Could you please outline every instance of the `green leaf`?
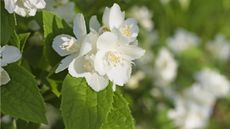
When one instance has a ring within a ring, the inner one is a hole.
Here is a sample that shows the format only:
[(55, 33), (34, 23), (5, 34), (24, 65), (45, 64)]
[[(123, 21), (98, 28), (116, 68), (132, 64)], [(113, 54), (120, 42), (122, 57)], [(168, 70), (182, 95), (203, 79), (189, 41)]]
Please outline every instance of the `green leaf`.
[(43, 26), (45, 41), (44, 50), (44, 54), (51, 65), (54, 66), (58, 63), (60, 62), (61, 57), (53, 50), (52, 45), (53, 39), (58, 35), (62, 34), (66, 34), (73, 35), (72, 29), (66, 24), (64, 20), (63, 20), (59, 17), (47, 11), (43, 11), (42, 15), (43, 19)]
[(127, 102), (125, 98), (118, 92), (117, 91), (114, 95), (113, 100), (114, 100), (112, 109), (111, 110), (105, 122), (101, 128), (102, 129), (135, 129), (134, 121), (132, 116)]
[(5, 9), (3, 5), (4, 5), (2, 1), (1, 2), (1, 10), (0, 15), (2, 16), (0, 16), (1, 32), (1, 36), (0, 41), (1, 45), (5, 45), (9, 40), (11, 36), (14, 31), (15, 26), (15, 22), (14, 15), (8, 13)]
[(67, 129), (100, 129), (101, 126), (112, 106), (113, 98), (113, 94), (111, 86), (109, 86), (104, 90), (100, 92), (96, 92), (91, 89), (83, 78), (76, 78), (72, 77), (68, 74), (63, 83), (62, 92), (62, 98), (61, 109), (63, 118), (66, 128)]
[(0, 108), (2, 113), (10, 115), (14, 117), (22, 119), (28, 121), (39, 123), (47, 123), (47, 121), (45, 115), (45, 108), (43, 99), (40, 93), (33, 76), (23, 68), (15, 64), (12, 64), (4, 68), (8, 73), (11, 79), (9, 83), (5, 85), (0, 87), (1, 89), (1, 101)]
[(30, 33), (23, 33), (18, 35), (20, 40), (20, 49), (23, 53), (23, 50), (25, 46), (25, 44), (27, 40), (30, 35)]
[(19, 48), (20, 48), (20, 41), (18, 36), (16, 32), (17, 31), (13, 31), (12, 35), (11, 36), (8, 44), (10, 44)]

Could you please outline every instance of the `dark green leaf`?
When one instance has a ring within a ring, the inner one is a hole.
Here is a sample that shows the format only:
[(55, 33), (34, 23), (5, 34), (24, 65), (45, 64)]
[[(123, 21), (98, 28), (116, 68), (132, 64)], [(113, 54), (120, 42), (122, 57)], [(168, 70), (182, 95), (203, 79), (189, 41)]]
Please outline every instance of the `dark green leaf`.
[(7, 66), (5, 69), (8, 73), (11, 79), (9, 83), (5, 85), (0, 87), (1, 89), (1, 103), (0, 107), (2, 113), (10, 115), (24, 120), (29, 121), (40, 123), (46, 123), (47, 121), (45, 115), (45, 108), (43, 99), (40, 93), (33, 76), (23, 68), (15, 64), (14, 64)]

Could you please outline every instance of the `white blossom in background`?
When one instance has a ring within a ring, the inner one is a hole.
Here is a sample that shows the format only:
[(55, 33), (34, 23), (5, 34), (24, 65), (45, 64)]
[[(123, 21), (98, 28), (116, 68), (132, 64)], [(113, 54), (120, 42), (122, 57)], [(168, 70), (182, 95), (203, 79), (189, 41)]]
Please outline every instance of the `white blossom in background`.
[(160, 0), (161, 4), (165, 5), (169, 4), (171, 0)]
[(168, 49), (164, 48), (162, 48), (159, 52), (158, 56), (157, 56), (155, 61), (154, 72), (155, 84), (159, 86), (166, 86), (170, 84), (175, 78), (177, 74), (177, 67), (178, 67), (177, 63), (172, 54)]
[(144, 79), (146, 75), (145, 74), (143, 71), (138, 71), (132, 75), (127, 84), (128, 88), (132, 89), (136, 89), (138, 86), (140, 81)]
[(191, 48), (192, 47), (197, 47), (199, 42), (199, 38), (194, 34), (183, 29), (177, 29), (177, 30), (174, 36), (168, 39), (167, 42), (168, 45), (171, 50), (176, 53), (180, 53), (187, 49)]
[(208, 91), (203, 87), (202, 86), (202, 85), (196, 82), (197, 83), (195, 83), (190, 87), (186, 89), (183, 93), (183, 96), (187, 99), (191, 100), (195, 102), (199, 105), (203, 105), (210, 106), (210, 107), (214, 106), (216, 99), (216, 98), (213, 94)]
[(229, 59), (230, 59), (230, 40), (226, 40), (223, 35), (217, 35), (213, 41), (209, 41), (206, 46), (207, 49), (211, 52), (213, 56), (220, 60), (225, 62), (226, 61)]
[(173, 109), (168, 112), (168, 117), (173, 120), (176, 126), (180, 129), (202, 129), (206, 126), (210, 116), (212, 112), (212, 107), (204, 105), (200, 105), (196, 103), (192, 100), (186, 99), (185, 100), (183, 96), (178, 96), (175, 100), (175, 109)]
[(47, 3), (43, 0), (4, 0), (5, 5), (5, 9), (10, 13), (15, 13), (19, 15), (24, 17), (27, 16), (35, 16), (36, 12), (38, 9), (42, 9), (45, 8), (46, 4)]
[(190, 4), (191, 0), (178, 0), (179, 4), (181, 5), (182, 9), (187, 10)]
[(196, 73), (195, 77), (196, 81), (207, 91), (210, 92), (213, 96), (218, 97), (223, 97), (227, 95), (229, 95), (230, 91), (230, 83), (227, 79), (226, 77), (215, 71), (210, 69), (204, 69), (197, 73)]
[(142, 27), (148, 31), (151, 31), (153, 29), (154, 25), (152, 19), (153, 14), (152, 13), (146, 6), (137, 7), (139, 6), (135, 6), (133, 7), (132, 7), (130, 11), (130, 15), (135, 18)]
[(0, 86), (7, 84), (10, 80), (10, 76), (8, 75), (7, 71), (5, 71), (2, 67), (6, 66), (11, 63), (13, 63), (17, 61), (21, 58), (21, 54), (19, 49), (13, 46), (10, 46), (6, 45), (2, 47), (0, 47), (0, 80), (1, 78), (0, 82)]
[(174, 100), (176, 104), (175, 105), (175, 109), (170, 110), (168, 113), (168, 117), (174, 121), (174, 122), (179, 128), (184, 129), (204, 129), (207, 124), (211, 115), (216, 101), (219, 97), (223, 97), (229, 94), (230, 86), (230, 82), (222, 75), (213, 70), (209, 69), (204, 69), (199, 72), (195, 74), (195, 77), (196, 81), (191, 87), (184, 90), (182, 94), (181, 95), (177, 95)]
[(46, 9), (54, 13), (64, 19), (66, 22), (71, 23), (72, 23), (73, 20), (75, 15), (75, 6), (74, 2), (67, 0), (47, 0), (47, 2)]

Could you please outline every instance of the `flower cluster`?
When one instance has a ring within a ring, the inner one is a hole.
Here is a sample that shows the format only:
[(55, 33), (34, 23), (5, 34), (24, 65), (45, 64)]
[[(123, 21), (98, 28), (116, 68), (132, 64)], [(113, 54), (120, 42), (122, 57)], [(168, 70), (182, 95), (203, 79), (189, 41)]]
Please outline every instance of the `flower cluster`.
[(2, 47), (0, 45), (0, 80), (1, 78), (0, 82), (0, 86), (7, 84), (10, 80), (10, 78), (8, 74), (2, 67), (6, 66), (10, 63), (11, 63), (15, 62), (21, 58), (21, 54), (18, 48), (17, 48), (13, 46), (10, 46), (6, 45)]
[(44, 0), (4, 0), (5, 5), (5, 9), (10, 13), (14, 13), (14, 12), (19, 15), (24, 17), (27, 16), (34, 16), (36, 13), (37, 9), (41, 9), (45, 8), (46, 3), (45, 2)]
[(169, 113), (169, 117), (174, 120), (175, 124), (180, 127), (186, 129), (193, 129), (204, 128), (208, 121), (209, 117), (210, 117), (215, 103), (218, 98), (227, 96), (229, 94), (230, 88), (230, 83), (225, 76), (222, 75), (210, 69), (203, 69), (203, 70), (195, 74), (195, 78), (196, 82), (189, 88), (184, 91), (182, 95), (177, 95), (175, 98), (175, 109), (171, 110)]
[(131, 18), (125, 19), (125, 13), (121, 11), (119, 5), (115, 4), (110, 8), (106, 7), (102, 18), (103, 24), (102, 26), (94, 15), (90, 18), (89, 25), (90, 32), (87, 33), (87, 31), (84, 18), (82, 14), (77, 14), (74, 20), (73, 30), (75, 37), (69, 35), (63, 34), (59, 35), (54, 38), (52, 46), (55, 51), (61, 56), (65, 57), (61, 62), (57, 68), (56, 73), (68, 68), (69, 74), (75, 77), (85, 77), (88, 84), (92, 89), (96, 91), (100, 91), (104, 89), (108, 84), (110, 80), (113, 84), (113, 90), (115, 90), (115, 85), (123, 86), (129, 79), (131, 74), (133, 61), (134, 60), (143, 56), (146, 51), (139, 47), (138, 48), (137, 39), (139, 29), (135, 20)]

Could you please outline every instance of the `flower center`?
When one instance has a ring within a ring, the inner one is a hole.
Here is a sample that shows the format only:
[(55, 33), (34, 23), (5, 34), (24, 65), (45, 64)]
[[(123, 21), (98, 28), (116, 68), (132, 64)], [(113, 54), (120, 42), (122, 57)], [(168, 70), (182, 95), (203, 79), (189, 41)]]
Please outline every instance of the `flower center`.
[(115, 52), (109, 51), (107, 54), (107, 59), (109, 63), (114, 64), (118, 64), (121, 60), (121, 58), (119, 54)]
[(89, 72), (93, 70), (93, 67), (90, 61), (86, 61), (83, 66), (84, 69)]
[(70, 39), (70, 41), (63, 43), (60, 47), (60, 48), (69, 52), (74, 52), (78, 51), (80, 47), (78, 43), (77, 43), (72, 39)]
[(127, 25), (125, 25), (125, 26), (121, 28), (121, 33), (126, 36), (129, 37), (131, 37), (131, 33), (132, 35), (131, 30), (131, 26)]

